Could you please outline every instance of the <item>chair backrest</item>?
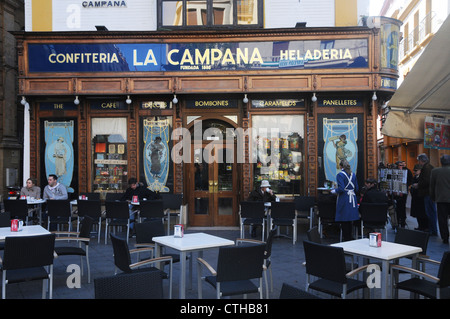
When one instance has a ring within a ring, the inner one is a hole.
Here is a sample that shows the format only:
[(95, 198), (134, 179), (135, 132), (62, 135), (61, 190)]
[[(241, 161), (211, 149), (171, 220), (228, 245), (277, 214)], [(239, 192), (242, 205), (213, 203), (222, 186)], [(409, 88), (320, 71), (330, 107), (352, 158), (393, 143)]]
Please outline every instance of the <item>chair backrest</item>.
[(317, 226), (314, 227), (307, 231), (307, 235), (308, 241), (316, 243), (322, 244), (322, 239), (321, 239), (319, 231)]
[(19, 237), (11, 236), (5, 238), (5, 245), (2, 266), (4, 270), (22, 269), (46, 266), (53, 264), (55, 240), (55, 234), (44, 234), (46, 235), (26, 236), (17, 236)]
[(89, 199), (87, 200), (79, 200), (77, 201), (78, 215), (83, 217), (85, 216), (89, 216), (93, 218), (97, 218), (98, 219), (101, 215), (102, 211), (101, 210), (101, 200)]
[(280, 293), (280, 295), (279, 299), (320, 299), (320, 297), (316, 296), (301, 289), (285, 283), (283, 283)]
[(105, 203), (105, 207), (106, 213), (105, 217), (108, 218), (128, 219), (129, 217), (129, 209), (128, 202), (122, 201), (106, 201)]
[(124, 193), (108, 193), (110, 192), (106, 193), (105, 201), (117, 201), (121, 200), (122, 196), (123, 198)]
[(95, 298), (98, 299), (163, 299), (163, 287), (161, 274), (157, 271), (146, 271), (144, 272), (126, 273), (113, 276), (97, 278), (94, 281)]
[(126, 240), (119, 237), (111, 233), (110, 235), (113, 248), (114, 259), (114, 263), (117, 268), (126, 273), (131, 273), (132, 271), (130, 267), (131, 261), (128, 244), (127, 244)]
[(265, 209), (264, 202), (260, 201), (241, 201), (240, 204), (240, 213), (242, 218), (264, 218), (265, 216)]
[(164, 203), (164, 209), (166, 209), (179, 210), (182, 204), (183, 200), (183, 195), (181, 194), (160, 194), (162, 199)]
[(395, 243), (413, 246), (422, 248), (421, 254), (426, 255), (429, 238), (429, 233), (421, 231), (403, 228), (398, 227), (395, 239)]
[(333, 220), (335, 219), (336, 211), (336, 203), (331, 201), (320, 201), (317, 203), (318, 209), (318, 216), (323, 219), (329, 219)]
[(47, 208), (48, 216), (53, 217), (70, 217), (71, 215), (71, 209), (70, 200), (47, 200), (46, 203), (47, 204)]
[(163, 218), (164, 216), (164, 204), (163, 200), (145, 200), (147, 201), (142, 200), (139, 205), (140, 217), (149, 218)]
[(11, 225), (11, 216), (10, 212), (6, 211), (2, 213), (0, 213), (0, 227), (10, 227)]
[(84, 196), (82, 195), (86, 196), (87, 200), (100, 200), (100, 193), (90, 192), (83, 192), (79, 193), (79, 196)]
[(269, 259), (271, 256), (272, 247), (273, 239), (277, 232), (276, 226), (275, 228), (270, 231), (268, 235), (268, 237), (266, 241), (266, 248), (265, 252), (264, 259)]
[(276, 219), (278, 218), (283, 219), (294, 219), (295, 217), (295, 204), (292, 200), (291, 202), (272, 202), (271, 205), (271, 218)]
[(450, 251), (445, 251), (447, 252), (444, 252), (438, 272), (438, 278), (440, 278), (439, 285), (442, 289), (443, 288), (450, 286)]
[(264, 257), (264, 252), (266, 248), (266, 244), (260, 244), (258, 245), (244, 246), (222, 247), (219, 250), (217, 269), (217, 274), (216, 278), (217, 282), (235, 281), (253, 279), (262, 277)]
[(361, 220), (366, 223), (368, 223), (385, 224), (387, 221), (387, 212), (388, 204), (386, 203), (361, 203), (359, 209), (360, 214), (361, 216)]
[(300, 212), (309, 212), (310, 208), (313, 207), (314, 207), (316, 200), (314, 196), (295, 196), (294, 199), (295, 205), (295, 209)]
[(304, 239), (303, 246), (304, 244), (304, 249), (306, 265), (306, 272), (307, 274), (332, 281), (343, 284), (347, 282), (345, 257), (343, 248), (330, 246), (328, 245), (315, 243), (305, 240)]
[(153, 243), (153, 237), (165, 236), (165, 229), (162, 220), (152, 220), (139, 223), (135, 223), (136, 239), (136, 244), (147, 243)]
[(90, 234), (92, 230), (93, 222), (94, 224), (94, 219), (92, 218), (88, 215), (86, 215), (82, 220), (80, 224), (81, 224), (80, 230), (79, 237), (86, 238), (90, 238)]
[(28, 213), (28, 208), (27, 201), (25, 200), (18, 200), (4, 199), (4, 211), (9, 212), (11, 217), (13, 218), (17, 217), (18, 218), (24, 219), (27, 217)]

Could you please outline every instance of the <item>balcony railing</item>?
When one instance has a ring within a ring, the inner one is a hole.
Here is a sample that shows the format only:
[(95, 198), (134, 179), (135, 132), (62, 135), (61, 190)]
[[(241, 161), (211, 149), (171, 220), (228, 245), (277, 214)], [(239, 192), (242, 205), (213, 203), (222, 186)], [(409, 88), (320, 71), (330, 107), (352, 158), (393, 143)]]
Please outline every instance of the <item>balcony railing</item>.
[(436, 12), (433, 11), (428, 14), (425, 17), (410, 33), (403, 38), (399, 45), (399, 49), (400, 61), (410, 52), (417, 46), (430, 34), (435, 34), (442, 24), (443, 20), (436, 18)]

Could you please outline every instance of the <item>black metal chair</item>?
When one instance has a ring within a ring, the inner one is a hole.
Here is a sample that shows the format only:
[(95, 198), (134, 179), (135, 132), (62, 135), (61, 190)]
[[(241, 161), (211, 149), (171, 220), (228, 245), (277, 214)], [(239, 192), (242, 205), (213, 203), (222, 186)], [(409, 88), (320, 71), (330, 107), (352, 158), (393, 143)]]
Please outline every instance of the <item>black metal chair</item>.
[[(83, 218), (87, 216), (91, 217), (94, 221), (97, 220), (98, 222), (98, 232), (97, 230), (98, 238), (98, 243), (100, 243), (101, 232), (102, 218), (102, 213), (101, 200), (89, 199), (87, 200), (79, 200), (77, 201), (78, 211), (78, 224), (80, 220), (80, 217)], [(77, 225), (77, 229), (78, 231), (78, 227)], [(93, 193), (96, 194), (98, 193)]]
[(297, 217), (300, 218), (305, 218), (309, 219), (310, 225), (309, 224), (309, 229), (313, 228), (314, 222), (314, 207), (316, 202), (316, 198), (313, 196), (295, 196), (294, 198), (296, 213), (297, 211)]
[(267, 272), (271, 273), (270, 274), (270, 292), (273, 292), (273, 280), (271, 262), (271, 256), (272, 246), (273, 240), (278, 229), (275, 228), (270, 231), (266, 242), (261, 241), (253, 239), (236, 239), (236, 244), (240, 244), (244, 243), (249, 244), (261, 244), (265, 245), (264, 262), (264, 267), (263, 269), (264, 273), (264, 277), (266, 289), (266, 298), (269, 299), (269, 287), (267, 277)]
[[(307, 240), (314, 243), (323, 244), (322, 238), (320, 236), (317, 225), (307, 231)], [(354, 262), (354, 255), (351, 255), (345, 254), (346, 257), (350, 257), (351, 261), (350, 262), (346, 262), (346, 272), (349, 272), (358, 267), (358, 264)]]
[[(420, 262), (422, 259), (426, 259), (430, 257), (427, 254), (427, 250), (429, 239), (429, 233), (421, 231), (403, 228), (399, 227), (396, 232), (395, 243), (418, 247), (422, 248), (422, 252), (419, 255), (419, 261), (422, 267), (422, 271), (425, 271), (425, 263)], [(407, 257), (408, 259), (412, 259), (411, 257)]]
[(20, 200), (4, 199), (3, 202), (5, 211), (10, 213), (11, 218), (15, 218), (24, 220), (26, 225), (28, 225), (28, 220), (29, 214), (27, 200)]
[(164, 203), (163, 200), (142, 200), (141, 202), (140, 200), (139, 211), (139, 219), (140, 221), (145, 220), (158, 219), (162, 221), (165, 219), (164, 207)]
[(6, 211), (2, 212), (0, 212), (0, 227), (10, 227), (11, 225), (11, 217), (10, 212)]
[[(58, 256), (80, 256), (80, 261), (81, 275), (83, 275), (83, 257), (87, 258), (86, 259), (86, 263), (88, 272), (88, 283), (92, 282), (91, 281), (90, 271), (89, 252), (90, 235), (94, 221), (90, 216), (85, 216), (81, 222), (80, 232), (53, 232), (56, 236), (56, 242), (64, 241), (65, 242), (69, 241), (78, 243), (78, 246), (70, 245), (61, 246), (55, 245), (55, 251)], [(84, 243), (84, 249), (80, 246)]]
[(271, 221), (270, 229), (277, 225), (278, 233), (281, 226), (291, 226), (293, 231), (292, 241), (293, 241), (294, 246), (297, 240), (297, 218), (295, 206), (295, 202), (272, 202), (270, 212), (270, 223)]
[(147, 271), (148, 272), (125, 273), (117, 275), (105, 277), (102, 277), (94, 279), (94, 283), (95, 299), (163, 299), (163, 287), (161, 275), (157, 272)]
[[(323, 238), (323, 225), (326, 224), (339, 224), (339, 223), (335, 221), (336, 211), (336, 203), (332, 201), (320, 201), (317, 203), (318, 211), (318, 227), (319, 233), (321, 238)], [(342, 233), (340, 230), (340, 241), (342, 238)]]
[(385, 234), (385, 239), (387, 242), (387, 227), (386, 229), (387, 221), (387, 213), (388, 203), (361, 203), (359, 209), (361, 221), (361, 238), (365, 237), (364, 236), (364, 228), (368, 228), (374, 230), (383, 230), (384, 228)]
[[(403, 290), (424, 296), (424, 297), (434, 299), (450, 299), (450, 251), (445, 251), (440, 262), (429, 259), (422, 259), (423, 261), (439, 265), (439, 268), (437, 276), (433, 276), (424, 272), (411, 268), (399, 265), (391, 265), (391, 270), (392, 294), (393, 296), (398, 297), (398, 290)], [(409, 279), (397, 283), (395, 279), (398, 275), (398, 271), (406, 272), (414, 276)]]
[[(47, 287), (49, 294), (49, 299), (52, 299), (53, 285), (53, 266), (55, 238), (55, 234), (45, 234), (47, 235), (27, 236), (21, 236), (17, 237), (11, 236), (5, 238), (5, 246), (2, 263), (2, 298), (6, 300), (6, 285), (15, 283), (32, 281), (37, 280), (43, 280), (43, 285), (42, 298), (46, 297)], [(46, 287), (45, 282), (48, 278), (48, 286)]]
[(314, 295), (303, 290), (299, 288), (293, 286), (286, 283), (283, 283), (280, 293), (279, 299), (320, 299), (318, 296)]
[(161, 194), (161, 197), (164, 203), (164, 209), (166, 216), (165, 216), (167, 220), (167, 235), (171, 234), (170, 229), (170, 221), (171, 217), (178, 216), (179, 220), (179, 223), (182, 224), (183, 218), (183, 195), (181, 194)]
[(127, 243), (130, 231), (130, 215), (129, 206), (128, 202), (122, 201), (106, 201), (105, 204), (105, 244), (107, 244), (108, 236), (108, 227), (112, 227), (121, 226), (126, 227), (127, 230), (126, 235), (126, 239)]
[[(173, 266), (172, 257), (168, 256), (160, 257), (156, 258), (148, 259), (134, 263), (131, 262), (131, 254), (147, 251), (150, 249), (146, 248), (134, 249), (130, 250), (127, 243), (124, 239), (118, 237), (113, 234), (110, 234), (113, 247), (114, 255), (114, 263), (117, 269), (118, 269), (125, 273), (130, 273), (146, 271), (158, 272), (162, 279), (169, 278), (169, 298), (172, 299), (172, 272)], [(150, 265), (157, 263), (164, 263), (169, 261), (170, 267), (169, 274), (162, 271), (155, 267), (147, 267)], [(145, 268), (138, 268), (143, 267)]]
[(120, 201), (124, 194), (125, 193), (113, 193), (107, 192), (109, 193), (106, 193), (105, 201), (107, 202), (108, 201)]
[(72, 222), (73, 218), (71, 209), (70, 200), (46, 200), (47, 208), (47, 212), (48, 216), (47, 229), (51, 230), (50, 229), (51, 224), (56, 224), (59, 231), (59, 226), (66, 224), (68, 225), (68, 231), (71, 231), (72, 227)]
[[(217, 271), (212, 268), (204, 259), (198, 257), (198, 291), (199, 299), (202, 298), (202, 266), (205, 266), (211, 272), (211, 276), (204, 277), (204, 280), (216, 289), (217, 300), (224, 296), (229, 296), (242, 294), (245, 296), (251, 293), (260, 293), (260, 299), (263, 299), (262, 281), (264, 257), (264, 253), (266, 249), (266, 245), (252, 245), (249, 246), (220, 247), (218, 256)], [(259, 285), (255, 285), (251, 279), (259, 279)]]
[(307, 235), (308, 241), (316, 243), (322, 244), (322, 239), (320, 236), (320, 234), (317, 226), (315, 226), (307, 231)]
[[(342, 248), (321, 244), (315, 243), (305, 240), (303, 243), (304, 247), (307, 279), (306, 282), (306, 289), (307, 293), (311, 289), (335, 296), (340, 298), (345, 299), (348, 294), (354, 291), (367, 288), (366, 282), (350, 278), (365, 270), (369, 265), (362, 266), (347, 273), (344, 251)], [(311, 276), (318, 277), (315, 281), (311, 282)]]
[(265, 238), (265, 225), (266, 213), (265, 209), (264, 202), (260, 201), (241, 201), (240, 204), (240, 237), (245, 239), (244, 233), (244, 229), (245, 225), (262, 225), (262, 242)]

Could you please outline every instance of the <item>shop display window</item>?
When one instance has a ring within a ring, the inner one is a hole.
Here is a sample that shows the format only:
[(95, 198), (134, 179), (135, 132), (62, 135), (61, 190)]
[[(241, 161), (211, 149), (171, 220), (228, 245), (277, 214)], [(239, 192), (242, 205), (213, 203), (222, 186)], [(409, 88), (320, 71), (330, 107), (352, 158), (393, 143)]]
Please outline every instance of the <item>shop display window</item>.
[(293, 195), (304, 195), (304, 164), (305, 160), (304, 149), (304, 115), (281, 115), (277, 116), (271, 115), (254, 115), (252, 118), (252, 124), (254, 135), (252, 139), (253, 165), (253, 181), (254, 187), (258, 187), (262, 180), (268, 180), (272, 188), (276, 194)]
[(127, 187), (127, 174), (128, 170), (127, 151), (127, 123), (126, 118), (92, 118), (92, 142), (91, 146), (92, 152), (92, 178), (92, 192), (99, 192), (103, 194), (107, 192), (123, 192)]

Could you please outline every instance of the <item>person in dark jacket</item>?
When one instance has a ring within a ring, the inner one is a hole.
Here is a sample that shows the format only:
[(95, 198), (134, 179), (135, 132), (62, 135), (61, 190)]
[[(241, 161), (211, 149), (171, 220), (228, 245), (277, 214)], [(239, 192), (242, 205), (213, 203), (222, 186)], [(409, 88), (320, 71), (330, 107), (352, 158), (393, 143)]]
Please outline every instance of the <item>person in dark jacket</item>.
[[(425, 210), (424, 200), (423, 196), (419, 195), (418, 189), (411, 186), (410, 188), (411, 200), (411, 206), (410, 215), (416, 218), (418, 223), (416, 230), (424, 231), (428, 231), (428, 219)], [(422, 165), (417, 163), (414, 167), (414, 171), (413, 184), (418, 183), (420, 174), (421, 173)]]
[(138, 182), (136, 178), (131, 178), (127, 181), (129, 186), (125, 192), (121, 199), (121, 201), (131, 201), (133, 198), (133, 196), (138, 196), (138, 200), (154, 200), (161, 199), (161, 196), (157, 193), (143, 186), (139, 183)]
[(380, 191), (377, 186), (377, 181), (374, 179), (366, 179), (364, 189), (364, 194), (362, 197), (361, 203), (388, 203), (389, 205), (389, 200), (385, 192)]
[(263, 180), (261, 183), (260, 188), (258, 189), (253, 190), (250, 194), (248, 200), (251, 201), (257, 201), (272, 202), (276, 201), (276, 196), (270, 188), (270, 184), (267, 180)]
[[(394, 198), (396, 201), (396, 211), (398, 223), (400, 227), (405, 227), (406, 225), (406, 209), (407, 193), (405, 194), (398, 192), (399, 193), (394, 193)], [(406, 167), (406, 163), (403, 161), (398, 161), (397, 163), (396, 161), (397, 169), (402, 170), (406, 170), (407, 172), (407, 188), (409, 188), (412, 183), (412, 180), (413, 176), (411, 171)]]
[(437, 206), (437, 210), (440, 234), (444, 244), (448, 244), (449, 240), (448, 217), (450, 213), (450, 155), (443, 154), (440, 159), (442, 167), (438, 168), (434, 168), (431, 173), (430, 186), (430, 195), (431, 199), (435, 202)]
[[(272, 189), (270, 189), (270, 184), (267, 180), (263, 180), (260, 185), (260, 188), (258, 189), (253, 190), (250, 194), (248, 198), (249, 201), (255, 201), (272, 202), (276, 201), (276, 195), (274, 194)], [(252, 224), (251, 229), (251, 235), (252, 237), (256, 237), (256, 230), (257, 226)]]
[(418, 194), (424, 197), (425, 211), (427, 215), (428, 219), (429, 227), (429, 232), (431, 236), (437, 236), (437, 215), (436, 206), (430, 196), (430, 188), (431, 172), (434, 168), (429, 162), (428, 156), (423, 153), (417, 156), (418, 163), (422, 165), (422, 169), (417, 183), (413, 184), (413, 187), (418, 189)]

